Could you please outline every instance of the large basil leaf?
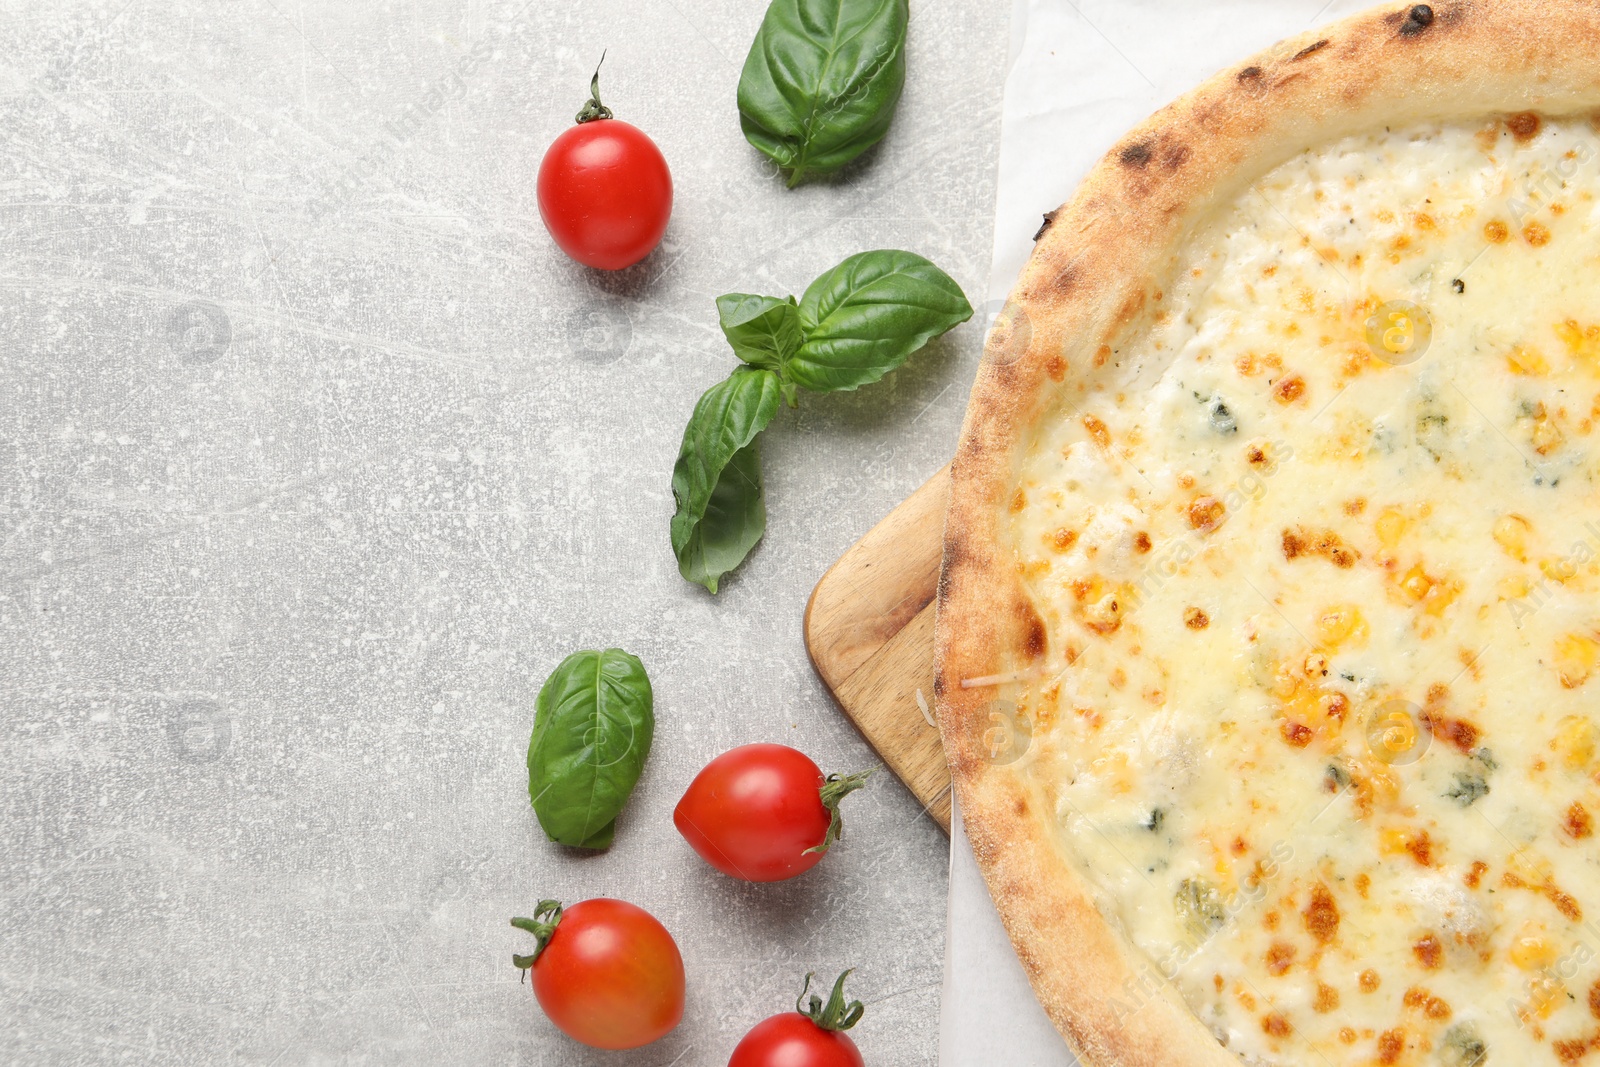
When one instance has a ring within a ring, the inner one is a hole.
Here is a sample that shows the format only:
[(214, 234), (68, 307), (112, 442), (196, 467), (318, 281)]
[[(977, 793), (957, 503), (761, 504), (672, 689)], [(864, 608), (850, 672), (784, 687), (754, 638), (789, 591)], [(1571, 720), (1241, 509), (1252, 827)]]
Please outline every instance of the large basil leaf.
[(530, 797), (540, 824), (550, 839), (569, 846), (597, 849), (610, 847), (616, 819), (637, 783), (652, 743), (654, 726), (652, 687), (640, 659), (620, 649), (613, 648), (602, 651), (580, 651), (568, 656), (547, 679), (537, 696), (535, 721), (527, 757)]
[[(786, 364), (800, 346), (802, 340), (797, 307), (793, 297), (784, 299), (746, 294), (726, 294), (716, 298), (721, 328), (738, 358), (751, 365), (769, 370), (783, 377)], [(791, 386), (784, 391), (785, 399), (793, 406), (796, 400)]]
[(754, 441), (778, 411), (782, 387), (779, 377), (769, 370), (741, 367), (700, 397), (685, 431), (671, 482), (677, 507), (671, 523), (671, 541), (683, 577), (716, 593), (719, 577), (741, 562), (763, 535), (765, 520), (758, 444)]
[(904, 251), (880, 250), (853, 255), (815, 280), (799, 302), (799, 319), (805, 341), (787, 366), (786, 376), (801, 387), (820, 392), (851, 390), (878, 380), (932, 339), (971, 317), (973, 310), (957, 283), (925, 258)]
[(908, 0), (772, 0), (748, 55), (739, 82), (737, 98), (743, 132), (751, 144), (789, 172), (791, 188), (809, 175), (833, 173), (886, 136), (905, 81), (905, 43), (909, 13)]

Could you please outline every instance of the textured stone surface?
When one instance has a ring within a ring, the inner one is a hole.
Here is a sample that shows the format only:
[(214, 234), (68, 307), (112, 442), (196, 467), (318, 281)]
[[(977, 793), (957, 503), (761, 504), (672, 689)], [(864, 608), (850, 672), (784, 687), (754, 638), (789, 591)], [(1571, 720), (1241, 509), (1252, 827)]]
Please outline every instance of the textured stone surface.
[[(859, 966), (853, 990), (871, 1005), (857, 1037), (873, 1067), (932, 1061), (946, 882), (945, 837), (887, 776), (853, 799), (845, 845), (810, 876), (771, 887), (737, 885), (698, 861), (670, 828), (670, 808), (698, 766), (725, 747), (762, 738), (798, 744), (830, 769), (860, 768), (873, 757), (813, 677), (799, 633), (806, 593), (836, 555), (948, 457), (978, 356), (981, 324), (964, 325), (881, 385), (785, 410), (766, 438), (770, 532), (752, 560), (715, 600), (679, 579), (667, 541), (670, 467), (693, 399), (732, 366), (711, 303), (721, 291), (799, 292), (818, 271), (865, 247), (904, 247), (931, 257), (978, 299), (987, 270), (1008, 5), (979, 0), (914, 2), (909, 86), (890, 139), (838, 182), (787, 192), (740, 137), (733, 99), (739, 68), (764, 6), (759, 0), (311, 3), (289, 1), (34, 3), (3, 4), (0, 181), (0, 727), (4, 736), (0, 1062), (52, 1064), (721, 1064), (748, 1025), (791, 1002), (803, 972)], [(691, 978), (685, 1024), (658, 1046), (628, 1054), (587, 1053), (545, 1023), (508, 960), (525, 942), (505, 921), (543, 896), (620, 895), (653, 910), (679, 938)], [(523, 760), (537, 685), (568, 650), (614, 643), (643, 657), (657, 689), (657, 748), (610, 853), (576, 857), (545, 843), (528, 808)], [(664, 247), (638, 268), (603, 278), (562, 259), (539, 225), (532, 181), (543, 148), (570, 120), (603, 47), (607, 103), (655, 136), (675, 170), (678, 206)]]

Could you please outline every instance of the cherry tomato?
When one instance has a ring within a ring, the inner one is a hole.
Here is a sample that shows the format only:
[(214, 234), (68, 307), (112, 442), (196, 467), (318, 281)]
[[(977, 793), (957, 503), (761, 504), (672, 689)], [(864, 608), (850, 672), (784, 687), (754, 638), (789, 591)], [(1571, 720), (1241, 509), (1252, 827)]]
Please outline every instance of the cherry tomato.
[(673, 196), (671, 176), (665, 159), (653, 141), (638, 128), (617, 119), (599, 102), (598, 69), (591, 84), (591, 100), (577, 116), (577, 124), (560, 135), (545, 154), (537, 178), (537, 199), (542, 220), (559, 247), (579, 263), (599, 269), (618, 270), (639, 262), (659, 244), (670, 219)]
[(673, 812), (677, 830), (706, 861), (728, 875), (759, 883), (789, 879), (815, 866), (843, 831), (838, 808), (843, 797), (864, 784), (871, 771), (853, 775), (824, 777), (814, 762), (797, 750), (777, 744), (752, 744), (730, 750), (711, 761), (695, 778)]
[(564, 908), (555, 900), (541, 901), (533, 919), (512, 919), (512, 925), (536, 935), (539, 943), (532, 955), (512, 957), (515, 965), (531, 973), (535, 997), (551, 1021), (570, 1037), (594, 1048), (629, 1049), (651, 1043), (673, 1030), (682, 1018), (685, 998), (685, 976), (681, 956), (671, 934), (648, 912), (624, 901), (598, 897)]
[[(826, 1005), (813, 995), (809, 1005), (797, 1003), (797, 1010), (771, 1017), (751, 1029), (735, 1048), (727, 1067), (864, 1067), (864, 1060), (853, 1040), (843, 1032), (856, 1024), (864, 1009), (859, 1002), (845, 1003), (842, 990), (844, 981), (851, 971), (840, 976)], [(808, 975), (800, 1000), (804, 1003), (812, 975)]]

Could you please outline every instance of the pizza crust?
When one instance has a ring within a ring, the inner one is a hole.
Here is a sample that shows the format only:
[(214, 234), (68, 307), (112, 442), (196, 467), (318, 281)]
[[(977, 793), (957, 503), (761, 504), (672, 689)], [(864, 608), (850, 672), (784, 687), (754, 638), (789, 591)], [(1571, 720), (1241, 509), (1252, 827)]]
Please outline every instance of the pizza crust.
[(1571, 0), (1465, 0), (1431, 5), (1386, 5), (1294, 38), (1221, 72), (1132, 131), (1092, 170), (1068, 204), (1051, 214), (985, 349), (954, 462), (938, 603), (936, 695), (941, 732), (969, 838), (995, 903), (1042, 1006), (1084, 1061), (1092, 1065), (1237, 1064), (1148, 959), (1102, 916), (1093, 888), (1065, 853), (1043, 793), (1019, 765), (990, 760), (985, 741), (1003, 684), (1048, 655), (1050, 636), (1001, 542), (998, 529), (1026, 438), (1063, 393), (1080, 392), (1116, 367), (1109, 353), (1148, 324), (1192, 226), (1212, 208), (1237, 196), (1268, 171), (1308, 147), (1388, 124), (1485, 118), (1532, 110), (1556, 117), (1600, 109), (1600, 7)]

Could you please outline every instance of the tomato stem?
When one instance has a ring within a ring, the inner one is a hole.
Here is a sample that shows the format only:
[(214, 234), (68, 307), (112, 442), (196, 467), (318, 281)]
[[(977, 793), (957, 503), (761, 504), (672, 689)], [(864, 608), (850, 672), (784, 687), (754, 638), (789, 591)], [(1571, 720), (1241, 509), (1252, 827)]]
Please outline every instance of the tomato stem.
[(864, 1013), (864, 1005), (859, 1001), (845, 1001), (843, 987), (846, 978), (853, 972), (853, 968), (844, 971), (837, 979), (825, 1004), (818, 996), (811, 994), (807, 1004), (807, 996), (814, 972), (807, 973), (802, 991), (796, 1003), (796, 1011), (808, 1018), (821, 1029), (829, 1031), (843, 1031), (852, 1028), (861, 1018)]
[(531, 955), (513, 954), (513, 964), (525, 972), (532, 967), (547, 946), (562, 918), (563, 906), (560, 901), (547, 899), (539, 901), (532, 918), (515, 917), (510, 920), (511, 926), (532, 933), (536, 938), (536, 947)]
[(576, 123), (581, 124), (601, 119), (610, 119), (614, 117), (612, 111), (600, 102), (598, 79), (600, 68), (603, 64), (606, 53), (603, 51), (601, 60), (596, 69), (591, 81), (590, 92), (590, 99), (576, 115)]
[(822, 842), (801, 854), (825, 854), (834, 843), (842, 837), (842, 819), (839, 806), (844, 797), (867, 784), (868, 779), (878, 768), (874, 767), (863, 772), (847, 775), (832, 774), (827, 776), (820, 788), (820, 797), (824, 806), (830, 813), (830, 822)]

